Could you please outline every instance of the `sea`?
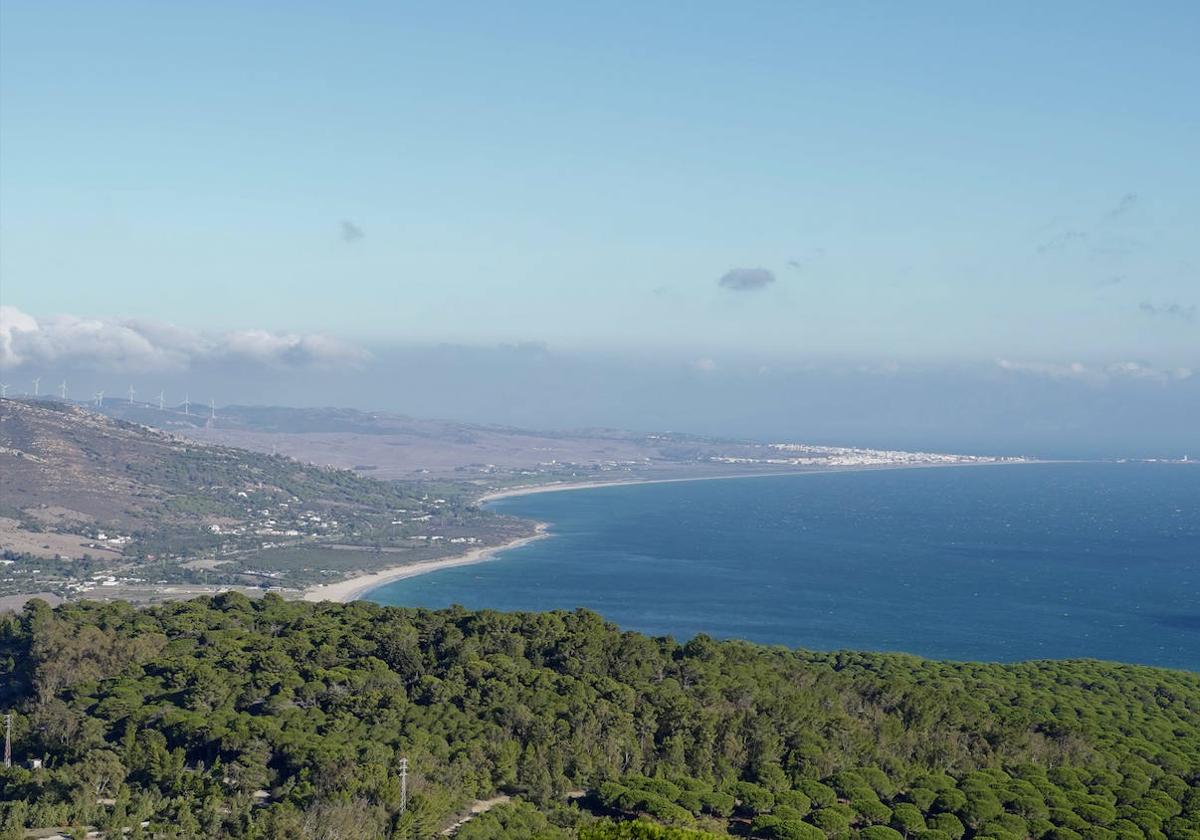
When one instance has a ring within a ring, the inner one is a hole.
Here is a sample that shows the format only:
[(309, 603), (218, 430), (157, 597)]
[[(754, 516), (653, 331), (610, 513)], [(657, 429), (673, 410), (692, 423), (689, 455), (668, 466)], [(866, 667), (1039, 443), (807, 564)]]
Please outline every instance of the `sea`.
[(1051, 463), (817, 473), (602, 487), (504, 498), (491, 504), (494, 511), (549, 522), (551, 537), (499, 554), (492, 560), (386, 584), (364, 596), (380, 603), (438, 608), (453, 604), (501, 610), (591, 609), (626, 629), (684, 639), (700, 634), (817, 650), (901, 651), (939, 659), (989, 661), (1092, 658), (1200, 671), (1200, 465), (1145, 463)]

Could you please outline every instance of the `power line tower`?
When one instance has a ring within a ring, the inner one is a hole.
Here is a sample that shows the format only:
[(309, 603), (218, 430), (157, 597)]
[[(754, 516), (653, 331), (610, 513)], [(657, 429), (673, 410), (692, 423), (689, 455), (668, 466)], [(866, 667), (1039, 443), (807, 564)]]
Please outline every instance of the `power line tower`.
[(407, 802), (407, 789), (408, 759), (405, 757), (401, 757), (399, 766), (401, 783), (401, 792), (400, 813), (406, 812)]
[(5, 713), (5, 736), (4, 759), (4, 764), (5, 768), (11, 768), (11, 741), (12, 719), (11, 713)]

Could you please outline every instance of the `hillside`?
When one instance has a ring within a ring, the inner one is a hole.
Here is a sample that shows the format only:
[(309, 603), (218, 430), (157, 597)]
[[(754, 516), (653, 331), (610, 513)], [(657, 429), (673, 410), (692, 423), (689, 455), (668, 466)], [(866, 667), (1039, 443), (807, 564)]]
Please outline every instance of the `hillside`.
[(168, 430), (187, 438), (267, 452), (276, 451), (307, 462), (353, 469), (373, 477), (396, 479), (434, 478), (485, 481), (490, 485), (512, 481), (546, 480), (626, 475), (633, 471), (672, 469), (683, 466), (680, 456), (689, 454), (638, 435), (612, 431), (540, 432), (497, 426), (417, 418), (386, 412), (366, 412), (340, 408), (222, 406), (212, 420), (207, 409), (200, 414), (113, 401), (104, 405), (103, 412)]
[(720, 439), (668, 431), (646, 434), (610, 429), (539, 431), (502, 426), (418, 418), (387, 412), (368, 412), (342, 408), (309, 408), (233, 405), (197, 412), (110, 399), (101, 410), (114, 417), (161, 428), (187, 438), (265, 452), (285, 454), (304, 462), (350, 469), (372, 477), (394, 479), (441, 479), (473, 483), (486, 488), (534, 483), (677, 478), (851, 467), (983, 463), (1015, 459), (819, 446), (797, 443)]
[(0, 546), (5, 552), (0, 574), (0, 595), (45, 591), (61, 596), (88, 590), (153, 595), (166, 585), (222, 585), (298, 587), (387, 564), (435, 557), (450, 550), (428, 539), (431, 532), (444, 541), (498, 543), (530, 529), (527, 525), (478, 511), (462, 490), (442, 484), (402, 485), (358, 476), (351, 471), (315, 467), (284, 457), (198, 442), (56, 402), (0, 399)]
[[(15, 768), (0, 771), (0, 837), (20, 837), (21, 828), (89, 824), (143, 838), (210, 838), (392, 840), (433, 837), (470, 803), (508, 793), (514, 800), (463, 826), (463, 840), (624, 840), (721, 835), (840, 840), (1194, 839), (1200, 836), (1200, 674), (1090, 661), (1038, 662), (998, 665), (935, 662), (902, 655), (806, 652), (698, 637), (684, 644), (621, 631), (592, 613), (503, 614), (292, 602), (270, 595), (255, 602), (235, 593), (137, 610), (126, 604), (28, 605), (22, 614), (0, 619), (0, 707), (14, 709)], [(676, 833), (622, 821), (639, 816), (706, 834)], [(401, 810), (400, 758), (408, 758), (408, 804)], [(41, 770), (23, 767), (33, 757), (45, 762)]]

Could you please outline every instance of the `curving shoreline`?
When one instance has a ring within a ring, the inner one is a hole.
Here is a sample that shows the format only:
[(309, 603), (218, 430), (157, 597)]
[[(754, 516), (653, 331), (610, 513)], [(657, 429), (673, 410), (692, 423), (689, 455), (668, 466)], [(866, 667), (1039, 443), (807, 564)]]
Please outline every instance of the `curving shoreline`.
[(639, 478), (592, 481), (560, 482), (517, 486), (489, 492), (479, 497), (476, 502), (480, 505), (507, 498), (554, 492), (581, 490), (610, 487), (721, 480), (786, 476), (842, 471), (845, 470), (814, 469), (805, 470), (730, 474), (732, 475), (704, 475), (667, 478)]
[(493, 558), (496, 554), (523, 546), (549, 536), (548, 523), (538, 522), (534, 534), (514, 539), (502, 544), (475, 548), (463, 554), (388, 567), (372, 572), (363, 573), (344, 580), (318, 585), (305, 590), (301, 599), (308, 601), (330, 601), (344, 603), (359, 599), (375, 589), (395, 581), (417, 576), (448, 568), (482, 563)]
[[(498, 554), (550, 536), (549, 523), (537, 522), (534, 533), (499, 545), (474, 548), (459, 555), (388, 567), (372, 572), (365, 572), (343, 580), (304, 589), (302, 599), (308, 601), (322, 601), (347, 602), (363, 598), (373, 590), (393, 582), (446, 569), (485, 562)], [(964, 464), (905, 464), (853, 467), (824, 468), (716, 475), (687, 476), (672, 478), (622, 479), (607, 481), (558, 482), (512, 487), (484, 493), (476, 501), (480, 505), (506, 498), (537, 494), (622, 486), (752, 478), (761, 478), (881, 470), (1011, 465), (1049, 462), (1039, 461)]]
[(488, 492), (477, 499), (479, 505), (506, 498), (552, 492), (582, 490), (608, 487), (758, 478), (763, 478), (873, 471), (1001, 466), (1013, 466), (1034, 464), (1063, 463), (1066, 461), (1025, 459), (1018, 461), (997, 461), (950, 463), (898, 463), (792, 469), (767, 470), (745, 473), (696, 475), (660, 478), (634, 478), (610, 480), (555, 482), (517, 486)]
[[(486, 562), (500, 553), (521, 547), (549, 536), (549, 523), (537, 522), (534, 534), (514, 539), (499, 545), (474, 548), (462, 554), (388, 567), (376, 571), (361, 573), (346, 579), (313, 586), (304, 590), (301, 599), (312, 602), (327, 601), (345, 603), (363, 598), (372, 591), (393, 582), (446, 569)], [(657, 482), (656, 480), (640, 480), (635, 479), (607, 482), (581, 482), (529, 485), (490, 492), (479, 497), (476, 502), (481, 505), (504, 498), (538, 493)], [(696, 479), (666, 479), (671, 481)]]

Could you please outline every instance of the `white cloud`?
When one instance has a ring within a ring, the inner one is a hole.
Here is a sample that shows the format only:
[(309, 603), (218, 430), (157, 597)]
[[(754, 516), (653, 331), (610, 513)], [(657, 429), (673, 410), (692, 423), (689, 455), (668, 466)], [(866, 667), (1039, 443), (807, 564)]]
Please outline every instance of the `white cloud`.
[(1059, 380), (1072, 380), (1095, 384), (1102, 384), (1115, 380), (1139, 379), (1163, 383), (1191, 378), (1193, 371), (1188, 368), (1161, 369), (1133, 361), (1112, 362), (1106, 365), (1086, 365), (1080, 362), (1065, 363), (1034, 361), (1023, 362), (1000, 359), (996, 364), (1004, 371)]
[(17, 358), (16, 344), (20, 333), (29, 333), (36, 332), (39, 328), (37, 321), (32, 317), (14, 307), (0, 305), (0, 365), (5, 364), (8, 360)]
[(60, 315), (40, 320), (12, 306), (0, 306), (0, 367), (59, 364), (106, 370), (137, 372), (185, 369), (201, 362), (243, 362), (268, 367), (325, 367), (356, 364), (370, 357), (364, 350), (327, 336), (316, 334), (275, 333), (263, 330), (247, 330), (210, 334), (200, 333), (165, 323), (131, 320), (117, 321)]
[(1042, 362), (1034, 361), (1030, 362), (1012, 361), (1005, 359), (999, 359), (996, 364), (1005, 371), (1041, 376), (1056, 379), (1087, 379), (1095, 377), (1093, 372), (1080, 362), (1062, 363)]

